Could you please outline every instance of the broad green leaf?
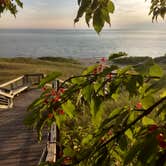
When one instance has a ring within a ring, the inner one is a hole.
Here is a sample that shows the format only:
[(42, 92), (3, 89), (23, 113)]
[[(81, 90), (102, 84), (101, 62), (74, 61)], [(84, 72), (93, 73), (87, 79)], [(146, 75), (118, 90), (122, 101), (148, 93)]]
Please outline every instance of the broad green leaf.
[(18, 6), (22, 8), (23, 8), (23, 3), (19, 0), (15, 0)]
[(79, 85), (82, 84), (85, 80), (85, 78), (80, 78), (82, 77), (78, 78), (74, 78), (70, 81), (74, 84), (75, 84)]
[(131, 130), (132, 129), (127, 129), (129, 130), (125, 131), (125, 135), (131, 140), (133, 141), (133, 134)]
[(99, 33), (100, 33), (100, 32), (104, 26), (104, 18), (102, 12), (100, 8), (98, 8), (95, 12), (93, 16), (93, 26), (96, 32)]
[(142, 104), (144, 109), (147, 109), (154, 104), (155, 101), (152, 95), (147, 95), (149, 96), (145, 96), (142, 100), (141, 98), (141, 102)]
[(109, 1), (107, 5), (108, 12), (113, 13), (115, 9), (114, 3), (110, 0)]
[(162, 90), (166, 90), (166, 76), (165, 74), (162, 78), (161, 76), (161, 79), (157, 81), (156, 81), (149, 86), (146, 90), (146, 92), (151, 91), (151, 90), (158, 91), (162, 89)]
[(109, 118), (112, 118), (120, 113), (122, 110), (118, 108), (117, 108), (113, 110), (112, 110), (110, 114), (109, 113)]
[(155, 124), (155, 121), (152, 119), (146, 116), (144, 118), (143, 116), (142, 123), (144, 126)]
[(131, 67), (133, 66), (127, 65), (129, 66), (126, 66), (122, 68), (117, 71), (118, 75), (120, 75), (124, 74), (133, 68)]
[(164, 90), (160, 96), (161, 98), (166, 97), (166, 90)]
[(150, 76), (159, 76), (159, 77), (163, 76), (163, 71), (159, 65), (155, 64), (154, 65), (150, 67), (150, 71), (149, 72)]
[(94, 88), (93, 90), (93, 85), (89, 85), (87, 86), (82, 90), (82, 94), (85, 100), (89, 103), (91, 100), (91, 98), (93, 94)]
[(68, 100), (66, 103), (62, 104), (62, 108), (67, 115), (71, 118), (74, 116), (75, 107), (72, 103), (71, 100)]
[(104, 112), (104, 107), (102, 107), (102, 103), (101, 99), (96, 97), (96, 98), (91, 100), (90, 107), (90, 112), (92, 116), (92, 120), (93, 124), (99, 126), (101, 122), (102, 118), (103, 110)]
[(101, 9), (102, 15), (104, 20), (109, 24), (111, 24), (111, 22), (108, 10), (104, 9)]
[(81, 143), (83, 145), (89, 144), (89, 140), (90, 142), (93, 137), (94, 136), (90, 134), (88, 135), (84, 138), (83, 139)]
[(111, 65), (110, 67), (104, 69), (102, 73), (101, 73), (103, 76), (109, 74), (114, 71), (118, 69), (119, 69), (119, 67), (115, 65)]
[(90, 66), (85, 70), (82, 72), (82, 75), (86, 75), (92, 73), (94, 70), (98, 65), (93, 65), (91, 66)]
[(45, 84), (50, 82), (54, 80), (58, 77), (62, 75), (61, 74), (60, 72), (54, 72), (49, 74), (47, 76), (41, 80), (39, 87), (43, 87)]
[(139, 73), (143, 75), (149, 75), (150, 66), (151, 68), (154, 64), (154, 63), (153, 59), (149, 59), (145, 61), (140, 64), (133, 66), (135, 70)]

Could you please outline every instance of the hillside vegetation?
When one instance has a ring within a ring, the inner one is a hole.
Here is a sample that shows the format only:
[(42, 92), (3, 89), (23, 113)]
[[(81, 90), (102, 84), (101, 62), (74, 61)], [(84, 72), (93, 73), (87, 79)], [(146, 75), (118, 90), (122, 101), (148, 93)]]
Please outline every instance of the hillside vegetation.
[(81, 64), (75, 62), (78, 62), (75, 60), (72, 61), (71, 59), (69, 60), (65, 58), (64, 59), (62, 58), (59, 59), (57, 58), (52, 61), (50, 59), (46, 58), (41, 60), (40, 58), (38, 59), (28, 58), (20, 57), (18, 58), (0, 58), (0, 83), (6, 82), (7, 81), (24, 74), (35, 73), (42, 73), (47, 74), (54, 71), (61, 72), (62, 74), (62, 79), (66, 78), (74, 74), (78, 74), (82, 71), (83, 67)]

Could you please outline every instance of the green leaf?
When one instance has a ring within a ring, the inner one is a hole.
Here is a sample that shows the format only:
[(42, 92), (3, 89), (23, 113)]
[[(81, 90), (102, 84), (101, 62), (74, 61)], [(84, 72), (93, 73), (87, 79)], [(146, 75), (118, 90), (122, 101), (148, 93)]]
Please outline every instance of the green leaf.
[(107, 5), (108, 12), (113, 13), (115, 9), (114, 3), (113, 2), (109, 0), (108, 4)]
[(133, 134), (131, 130), (132, 129), (127, 129), (129, 130), (125, 131), (125, 135), (131, 140), (133, 140)]
[(74, 78), (70, 81), (74, 84), (75, 84), (79, 85), (82, 84), (85, 80), (86, 79), (79, 77), (81, 78)]
[(109, 113), (109, 118), (112, 118), (119, 114), (122, 110), (118, 108), (117, 108), (113, 110), (112, 110), (110, 114)]
[(23, 8), (23, 3), (19, 0), (15, 0), (18, 6), (22, 8)]
[(83, 139), (81, 143), (83, 145), (89, 144), (90, 141), (93, 137), (94, 136), (90, 134), (88, 135), (84, 138)]
[(92, 121), (94, 125), (99, 126), (101, 122), (102, 118), (102, 113), (103, 115), (104, 108), (102, 104), (102, 100), (100, 98), (96, 97), (97, 98), (92, 99), (90, 105), (90, 112), (92, 116)]
[(91, 98), (93, 94), (94, 88), (93, 90), (93, 85), (89, 85), (87, 86), (82, 90), (82, 94), (85, 100), (89, 103), (91, 100)]
[(145, 126), (155, 124), (155, 121), (154, 120), (149, 118), (150, 117), (145, 116), (147, 117), (143, 117), (142, 122), (143, 125)]
[(142, 100), (141, 98), (141, 102), (142, 104), (144, 109), (147, 109), (154, 104), (155, 101), (152, 95), (147, 95), (149, 96), (145, 96)]
[(131, 67), (133, 66), (127, 65), (129, 66), (126, 66), (122, 68), (117, 71), (118, 75), (120, 75), (124, 74), (133, 68)]
[(146, 92), (153, 90), (158, 91), (162, 89), (163, 90), (165, 90), (166, 88), (166, 76), (165, 74), (162, 78), (161, 76), (161, 79), (157, 81), (156, 81), (149, 86), (146, 90)]
[(103, 15), (100, 8), (98, 8), (95, 12), (93, 16), (93, 26), (96, 32), (99, 33), (100, 33), (100, 32), (104, 26), (104, 20)]
[(104, 76), (111, 73), (112, 72), (118, 69), (119, 69), (119, 67), (115, 65), (111, 65), (110, 67), (104, 69), (102, 73), (100, 73)]
[(43, 87), (45, 84), (50, 82), (54, 80), (58, 77), (62, 75), (61, 74), (60, 72), (54, 72), (49, 74), (47, 76), (41, 80), (39, 87)]
[(143, 75), (149, 75), (149, 71), (150, 69), (154, 64), (154, 63), (153, 59), (149, 59), (145, 61), (140, 64), (133, 66), (135, 70), (139, 73)]
[(159, 65), (155, 64), (151, 67), (150, 66), (150, 71), (149, 72), (150, 76), (159, 76), (159, 77), (163, 76), (163, 71)]
[(71, 118), (73, 118), (75, 109), (75, 107), (72, 103), (71, 100), (68, 100), (66, 103), (62, 104), (62, 108), (67, 115)]
[(85, 70), (82, 72), (82, 75), (86, 75), (92, 73), (94, 70), (98, 65), (93, 65), (91, 66), (90, 66)]

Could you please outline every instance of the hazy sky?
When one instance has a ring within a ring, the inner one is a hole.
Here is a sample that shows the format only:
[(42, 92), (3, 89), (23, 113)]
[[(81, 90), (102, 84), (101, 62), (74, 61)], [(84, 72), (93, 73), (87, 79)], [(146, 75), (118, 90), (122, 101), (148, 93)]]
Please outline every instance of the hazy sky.
[[(4, 13), (0, 19), (0, 28), (57, 28), (74, 28), (73, 20), (76, 14), (78, 8), (77, 4), (77, 0), (23, 0), (24, 5), (24, 9), (19, 9), (19, 11), (16, 18), (12, 16), (8, 13)], [(112, 28), (152, 28), (157, 29), (162, 28), (166, 28), (166, 22), (159, 20), (159, 23), (152, 24), (151, 20), (151, 16), (148, 16), (150, 1), (145, 2), (145, 0), (114, 0), (116, 8), (115, 13), (111, 16), (112, 24)], [(76, 25), (76, 28), (88, 28), (82, 18), (81, 22)]]

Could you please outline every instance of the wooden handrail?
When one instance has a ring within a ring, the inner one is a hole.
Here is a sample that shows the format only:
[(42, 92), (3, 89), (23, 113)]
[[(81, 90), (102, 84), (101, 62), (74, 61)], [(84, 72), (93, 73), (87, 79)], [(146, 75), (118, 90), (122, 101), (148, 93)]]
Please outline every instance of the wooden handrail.
[(14, 83), (24, 78), (24, 76), (21, 76), (17, 78), (7, 82), (0, 85), (0, 88), (2, 88)]
[(2, 95), (9, 98), (13, 98), (13, 94), (12, 96), (11, 94), (0, 91), (0, 95)]
[[(26, 74), (24, 75), (9, 81), (0, 85), (0, 95), (6, 97), (6, 102), (8, 102), (8, 107), (5, 105), (4, 107), (4, 102), (0, 101), (0, 108), (12, 108), (13, 106), (13, 98), (18, 94), (24, 91), (34, 85), (36, 85), (40, 83), (40, 81), (44, 76), (44, 74), (40, 73), (36, 73), (34, 74)], [(34, 81), (34, 77), (38, 78)]]

